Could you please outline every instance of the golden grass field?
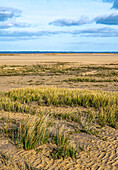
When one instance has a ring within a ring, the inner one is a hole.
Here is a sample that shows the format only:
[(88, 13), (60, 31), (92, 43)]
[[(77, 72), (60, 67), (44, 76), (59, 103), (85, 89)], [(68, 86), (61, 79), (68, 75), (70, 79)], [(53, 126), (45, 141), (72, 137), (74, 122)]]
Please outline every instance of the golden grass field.
[(88, 169), (97, 170), (97, 169), (104, 170), (118, 170), (118, 54), (107, 53), (105, 54), (4, 54), (6, 55), (0, 54), (0, 170), (12, 169), (15, 170), (19, 169), (62, 170), (84, 170)]

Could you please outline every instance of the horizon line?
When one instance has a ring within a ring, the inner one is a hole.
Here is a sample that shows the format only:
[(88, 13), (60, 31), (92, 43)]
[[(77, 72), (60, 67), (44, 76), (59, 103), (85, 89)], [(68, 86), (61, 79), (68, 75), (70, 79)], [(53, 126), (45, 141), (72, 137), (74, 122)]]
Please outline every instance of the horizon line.
[(33, 50), (29, 51), (28, 50), (24, 51), (26, 50), (21, 51), (20, 49), (20, 51), (14, 50), (13, 51), (11, 50), (9, 51), (0, 51), (0, 54), (13, 54), (11, 53), (16, 54), (14, 53), (19, 54), (28, 54), (29, 52), (29, 54), (33, 53), (31, 54), (36, 53), (34, 54), (39, 53), (39, 54), (42, 53), (42, 54), (45, 53), (67, 53), (65, 54), (70, 53), (118, 53), (118, 51), (36, 51), (38, 50), (32, 51)]

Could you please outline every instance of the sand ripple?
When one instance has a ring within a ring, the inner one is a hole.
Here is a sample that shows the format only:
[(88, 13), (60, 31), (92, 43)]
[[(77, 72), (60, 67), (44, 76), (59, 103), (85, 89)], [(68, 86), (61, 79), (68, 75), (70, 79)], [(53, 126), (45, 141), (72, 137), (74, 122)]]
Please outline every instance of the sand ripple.
[[(27, 165), (30, 166), (34, 167), (38, 169), (51, 170), (68, 170), (66, 169), (73, 170), (84, 170), (88, 169), (95, 170), (117, 170), (118, 168), (118, 130), (116, 130), (110, 127), (105, 127), (101, 129), (101, 135), (100, 133), (101, 138), (99, 138), (95, 136), (83, 133), (75, 133), (70, 136), (71, 142), (78, 148), (82, 147), (84, 149), (78, 151), (79, 153), (76, 160), (75, 159), (73, 160), (70, 158), (63, 160), (64, 159), (54, 160), (50, 157), (50, 153), (53, 147), (52, 145), (44, 145), (39, 148), (43, 148), (43, 150), (37, 153), (36, 150), (24, 151), (26, 150), (20, 149), (15, 146), (6, 138), (1, 138), (0, 141), (0, 168), (1, 170), (10, 169), (20, 169), (20, 167), (24, 167), (25, 170)], [(22, 119), (23, 117), (27, 115), (21, 114), (15, 114), (11, 113), (12, 117), (13, 118)], [(7, 164), (5, 164), (3, 157), (2, 159), (2, 154), (3, 154), (9, 157)], [(1, 113), (0, 116), (2, 115), (3, 117), (3, 113)], [(67, 128), (68, 130), (69, 126), (69, 124)], [(72, 127), (69, 128), (72, 129)]]

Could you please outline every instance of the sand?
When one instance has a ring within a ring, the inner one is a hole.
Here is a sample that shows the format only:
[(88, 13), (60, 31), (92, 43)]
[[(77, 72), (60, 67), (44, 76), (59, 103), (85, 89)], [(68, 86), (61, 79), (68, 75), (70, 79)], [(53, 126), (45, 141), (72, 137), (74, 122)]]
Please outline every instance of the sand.
[(81, 64), (105, 64), (118, 63), (118, 54), (106, 53), (101, 53), (97, 54), (93, 53), (88, 53), (90, 54), (24, 54), (2, 55), (1, 53), (0, 58), (0, 65), (6, 65), (4, 64), (11, 65), (26, 65), (37, 64), (43, 62), (41, 63), (50, 62), (77, 62)]
[[(96, 136), (83, 133), (73, 134), (72, 134), (70, 139), (74, 144), (76, 146), (81, 145), (79, 146), (83, 147), (83, 151), (80, 151), (78, 156), (77, 159), (73, 159), (73, 160), (70, 158), (63, 160), (64, 159), (54, 160), (49, 156), (53, 146), (51, 144), (47, 145), (40, 146), (39, 148), (44, 150), (37, 153), (36, 150), (24, 151), (26, 150), (20, 149), (19, 149), (12, 144), (7, 138), (1, 138), (0, 141), (0, 155), (1, 153), (9, 157), (9, 159), (7, 163), (7, 165), (1, 164), (1, 168), (0, 169), (4, 170), (7, 169), (19, 169), (19, 165), (25, 168), (26, 164), (36, 168), (38, 169), (51, 170), (84, 170), (88, 169), (97, 170), (97, 169), (104, 170), (117, 170), (118, 168), (118, 130), (116, 130), (110, 127), (103, 127), (101, 130), (101, 138), (97, 138)], [(30, 115), (27, 114), (0, 112), (0, 118), (7, 118), (15, 120), (15, 119), (20, 120), (25, 118)], [(74, 130), (74, 128), (72, 122), (64, 121), (57, 121), (57, 125), (59, 123), (64, 124), (67, 131)], [(0, 159), (0, 164), (2, 160), (3, 159)]]
[[(73, 67), (86, 66), (88, 67), (89, 65), (94, 64), (94, 67), (99, 67), (105, 66), (103, 67), (117, 68), (118, 60), (118, 54), (106, 53), (94, 53), (88, 54), (5, 54), (1, 54), (0, 57), (0, 65), (30, 65), (34, 64), (47, 65), (55, 65), (59, 62), (62, 63), (66, 62), (64, 67)], [(90, 89), (95, 90), (114, 91), (118, 91), (118, 83), (116, 82), (110, 82), (112, 83), (106, 82), (93, 83), (81, 82), (77, 83), (69, 82), (67, 83), (63, 81), (66, 79), (71, 78), (79, 76), (79, 72), (72, 75), (66, 74), (55, 74), (55, 75), (50, 72), (46, 74), (46, 71), (45, 73), (42, 77), (42, 75), (32, 75), (22, 76), (24, 75), (18, 76), (20, 75), (14, 76), (1, 76), (0, 79), (0, 91), (11, 90), (9, 89), (24, 87), (31, 86), (29, 87), (38, 86), (45, 86), (58, 87), (63, 88), (61, 87), (70, 88)], [(88, 70), (87, 72), (83, 73), (83, 77), (84, 76), (88, 74), (95, 74), (100, 70)], [(108, 65), (106, 64), (116, 64), (114, 65)]]

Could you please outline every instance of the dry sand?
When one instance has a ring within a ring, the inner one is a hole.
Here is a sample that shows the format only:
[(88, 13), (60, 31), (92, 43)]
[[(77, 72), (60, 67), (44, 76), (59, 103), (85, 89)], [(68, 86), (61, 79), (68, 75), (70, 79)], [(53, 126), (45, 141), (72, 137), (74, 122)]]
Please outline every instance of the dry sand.
[(10, 55), (12, 54), (4, 55), (0, 54), (0, 65), (10, 64), (11, 65), (24, 65), (37, 64), (43, 62), (41, 63), (50, 62), (77, 62), (81, 64), (105, 64), (118, 63), (118, 54), (106, 53), (101, 53), (97, 54), (93, 53), (86, 54), (82, 53), (84, 54), (16, 54)]

